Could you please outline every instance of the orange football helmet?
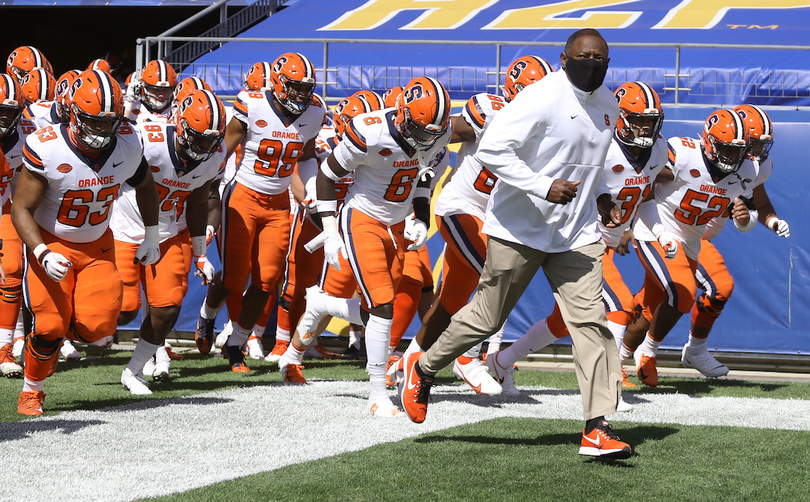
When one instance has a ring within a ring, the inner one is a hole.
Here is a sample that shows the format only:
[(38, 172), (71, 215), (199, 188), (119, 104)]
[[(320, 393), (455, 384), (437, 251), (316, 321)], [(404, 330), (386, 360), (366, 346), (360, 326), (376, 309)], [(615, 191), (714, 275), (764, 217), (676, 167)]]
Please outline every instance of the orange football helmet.
[(270, 79), (271, 71), (271, 65), (267, 62), (256, 62), (251, 67), (246, 74), (245, 79), (245, 89), (249, 90), (258, 91), (267, 88), (272, 88), (273, 85)]
[(732, 173), (738, 169), (747, 156), (749, 147), (749, 133), (740, 116), (732, 110), (726, 109), (721, 109), (712, 113), (707, 119), (704, 125), (701, 145), (705, 155), (719, 170), (725, 173)]
[(43, 68), (35, 68), (27, 73), (22, 82), (21, 87), (27, 104), (53, 100), (55, 92), (56, 84), (54, 77)]
[(367, 113), (373, 111), (370, 104), (361, 96), (354, 95), (341, 100), (336, 106), (334, 112), (334, 119), (337, 139), (342, 139), (342, 135), (351, 119), (360, 114)]
[(21, 84), (26, 74), (35, 68), (40, 67), (52, 73), (50, 64), (43, 54), (39, 50), (32, 46), (21, 46), (12, 51), (7, 60), (6, 67), (6, 72), (11, 75)]
[(550, 73), (554, 71), (549, 62), (543, 58), (529, 55), (518, 58), (511, 63), (505, 77), (504, 88), (505, 97), (507, 102), (511, 101), (524, 88), (528, 85), (541, 79)]
[(3, 72), (0, 76), (0, 137), (6, 136), (13, 133), (24, 109), (24, 99), (20, 85), (15, 78)]
[(94, 60), (88, 65), (87, 70), (93, 70), (97, 69), (110, 73), (111, 69), (109, 62), (105, 59), (99, 58)]
[(768, 115), (760, 107), (753, 105), (741, 105), (734, 108), (734, 110), (743, 120), (744, 126), (748, 129), (750, 148), (750, 155), (758, 161), (764, 161), (768, 156), (773, 143), (773, 130), (772, 123)]
[(176, 86), (173, 95), (173, 104), (176, 106), (187, 96), (195, 90), (206, 90), (211, 91), (211, 88), (205, 81), (198, 77), (186, 77)]
[(618, 139), (624, 144), (644, 148), (652, 147), (657, 139), (663, 123), (664, 115), (659, 97), (652, 87), (642, 82), (628, 82), (617, 88), (614, 94), (619, 105), (620, 113), (616, 123), (616, 131)]
[(403, 87), (399, 86), (394, 86), (386, 91), (383, 95), (383, 100), (386, 108), (395, 107), (397, 98), (403, 92)]
[(287, 53), (278, 57), (271, 67), (270, 78), (275, 98), (290, 112), (297, 115), (303, 113), (309, 104), (316, 84), (314, 67), (310, 60), (300, 53)]
[(56, 82), (55, 95), (54, 102), (55, 100), (56, 111), (60, 121), (66, 123), (69, 121), (70, 111), (68, 97), (71, 86), (80, 73), (76, 70), (69, 70), (59, 77), (59, 78)]
[(141, 91), (141, 100), (153, 110), (157, 111), (161, 111), (171, 104), (172, 99), (172, 95), (177, 84), (177, 78), (176, 73), (170, 64), (162, 60), (152, 60), (143, 69), (140, 77)]
[(397, 99), (395, 125), (397, 131), (407, 143), (417, 150), (427, 150), (447, 131), (450, 121), (450, 100), (448, 92), (439, 81), (431, 77), (418, 77), (409, 82)]
[(361, 90), (353, 94), (353, 96), (356, 96), (368, 103), (371, 111), (376, 111), (385, 108), (385, 103), (381, 96), (375, 92), (368, 90)]
[(225, 135), (226, 123), (225, 109), (218, 97), (209, 90), (193, 90), (179, 103), (175, 119), (177, 142), (186, 156), (195, 161), (204, 161), (211, 157), (220, 145)]
[(123, 117), (124, 107), (120, 86), (109, 74), (100, 70), (86, 70), (79, 75), (73, 83), (70, 89), (68, 99), (70, 104), (69, 135), (73, 144), (85, 151), (100, 151), (109, 147)]

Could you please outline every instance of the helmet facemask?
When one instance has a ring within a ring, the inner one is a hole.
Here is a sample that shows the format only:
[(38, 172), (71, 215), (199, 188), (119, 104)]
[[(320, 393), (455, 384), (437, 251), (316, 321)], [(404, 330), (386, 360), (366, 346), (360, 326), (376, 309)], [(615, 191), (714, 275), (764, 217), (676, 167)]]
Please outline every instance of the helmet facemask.
[(663, 123), (664, 114), (655, 109), (648, 109), (641, 113), (630, 112), (620, 107), (620, 117), (624, 126), (617, 130), (617, 135), (620, 141), (629, 146), (634, 146), (642, 148), (648, 148), (652, 147), (657, 139)]
[(6, 136), (10, 134), (14, 131), (23, 111), (23, 107), (9, 104), (0, 104), (0, 136)]
[(193, 161), (204, 161), (209, 159), (217, 149), (225, 136), (217, 130), (213, 129), (209, 129), (203, 132), (197, 131), (190, 126), (185, 118), (181, 118), (179, 122), (177, 141), (186, 156)]
[(770, 149), (773, 145), (773, 140), (771, 137), (763, 138), (765, 137), (756, 138), (750, 137), (750, 147), (749, 154), (760, 163), (768, 158)]
[(314, 79), (312, 83), (291, 80), (285, 75), (281, 74), (277, 77), (282, 86), (283, 91), (280, 93), (276, 93), (276, 97), (283, 106), (293, 114), (299, 115), (305, 111), (311, 101), (315, 86)]
[(117, 115), (103, 116), (97, 116), (85, 113), (79, 107), (74, 104), (72, 107), (72, 115), (70, 125), (73, 136), (87, 148), (93, 150), (104, 150), (109, 146), (120, 124), (122, 117)]
[(708, 137), (711, 152), (706, 152), (707, 156), (722, 173), (733, 173), (738, 169), (745, 159), (748, 154), (749, 148), (747, 143), (742, 140), (734, 140), (730, 143), (721, 141), (711, 134)]
[(153, 110), (160, 111), (165, 109), (172, 101), (174, 87), (167, 85), (153, 85), (142, 83), (142, 100)]
[(396, 127), (398, 132), (408, 144), (418, 151), (425, 151), (430, 149), (435, 143), (446, 131), (447, 127), (443, 127), (434, 124), (430, 124), (423, 126), (412, 118), (410, 111), (407, 107), (403, 107), (401, 112), (402, 118), (396, 122)]

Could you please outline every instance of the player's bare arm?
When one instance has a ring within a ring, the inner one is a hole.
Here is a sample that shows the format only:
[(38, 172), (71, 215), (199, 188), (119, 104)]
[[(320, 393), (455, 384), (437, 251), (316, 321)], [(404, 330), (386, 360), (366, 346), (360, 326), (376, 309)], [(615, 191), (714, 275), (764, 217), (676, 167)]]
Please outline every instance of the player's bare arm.
[[(158, 225), (159, 213), (158, 205), (159, 197), (151, 171), (147, 166), (143, 179), (133, 187), (136, 191), (136, 198), (139, 210), (145, 227), (154, 226)], [(146, 163), (145, 158), (141, 163)]]
[(11, 212), (12, 221), (23, 243), (30, 249), (34, 249), (43, 243), (39, 227), (34, 218), (34, 213), (39, 206), (48, 187), (48, 183), (45, 178), (26, 169), (22, 169), (18, 183)]
[(291, 176), (290, 181), (290, 188), (295, 199), (300, 205), (306, 198), (306, 191), (305, 186), (298, 173), (294, 172)]
[(774, 232), (778, 235), (784, 237), (789, 237), (790, 234), (787, 222), (779, 218), (770, 200), (766, 190), (764, 184), (756, 186), (753, 190), (753, 200), (754, 206), (758, 212), (758, 221)]
[(306, 142), (298, 159), (298, 161), (303, 161), (311, 159), (316, 158), (316, 139), (317, 138), (313, 137)]
[(186, 200), (186, 221), (190, 236), (204, 236), (206, 233), (206, 227), (208, 223), (208, 203), (213, 181), (209, 180), (208, 182), (192, 191), (188, 196)]
[(244, 140), (247, 134), (247, 125), (243, 122), (233, 117), (227, 126), (224, 141), (227, 152), (226, 158), (229, 158), (230, 156), (235, 150)]
[(451, 116), (450, 119), (452, 126), (452, 133), (450, 143), (469, 142), (476, 142), (475, 132), (471, 125), (461, 116)]
[(222, 180), (213, 180), (210, 186), (207, 201), (207, 210), (208, 218), (207, 225), (216, 229), (220, 224), (222, 216), (221, 212), (222, 208), (221, 200), (219, 194), (219, 186)]

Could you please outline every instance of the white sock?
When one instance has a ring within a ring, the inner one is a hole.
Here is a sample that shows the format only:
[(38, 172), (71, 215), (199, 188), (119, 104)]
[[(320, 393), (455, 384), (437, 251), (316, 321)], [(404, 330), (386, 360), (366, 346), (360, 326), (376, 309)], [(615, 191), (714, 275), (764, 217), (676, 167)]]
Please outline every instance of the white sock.
[(617, 349), (621, 350), (626, 330), (626, 325), (619, 324), (608, 320), (607, 322), (607, 326), (609, 330), (613, 335), (617, 345)]
[(705, 349), (707, 344), (707, 338), (695, 338), (690, 331), (687, 347), (691, 349)]
[(251, 330), (244, 328), (236, 322), (233, 322), (232, 332), (228, 339), (226, 345), (231, 346), (242, 347), (248, 339), (250, 335)]
[(482, 342), (479, 342), (479, 343), (470, 348), (461, 355), (474, 359), (478, 359), (482, 346)]
[(44, 380), (40, 381), (35, 381), (28, 378), (24, 376), (24, 382), (22, 390), (24, 392), (36, 392), (44, 390)]
[(619, 349), (619, 354), (620, 362), (624, 363), (623, 362), (633, 357), (633, 351), (627, 347), (623, 342), (621, 346)]
[(253, 329), (252, 331), (252, 335), (257, 338), (261, 339), (263, 336), (266, 326), (262, 326), (258, 324), (256, 324)]
[(18, 314), (15, 328), (14, 333), (14, 339), (21, 339), (25, 337), (24, 321), (23, 312), (23, 308), (21, 304)]
[(505, 368), (510, 368), (519, 360), (557, 341), (557, 338), (553, 335), (548, 327), (547, 319), (543, 319), (532, 326), (525, 335), (521, 337), (506, 349), (498, 353), (498, 364)]
[(661, 342), (656, 341), (652, 338), (648, 332), (645, 337), (645, 338), (640, 347), (642, 354), (646, 355), (650, 357), (657, 357), (658, 348)]
[(366, 348), (368, 361), (366, 367), (369, 377), (371, 389), (370, 400), (377, 400), (387, 396), (386, 383), (386, 365), (388, 358), (388, 348), (390, 340), (390, 333), (393, 320), (382, 318), (374, 315), (370, 315), (366, 327)]
[(357, 298), (344, 299), (330, 296), (324, 293), (320, 293), (307, 299), (307, 309), (317, 314), (321, 315), (326, 314), (343, 319), (353, 324), (361, 325), (363, 324), (360, 312), (361, 299)]
[(415, 336), (414, 338), (412, 338), (410, 343), (406, 349), (405, 353), (403, 354), (403, 358), (410, 354), (414, 352), (423, 352), (423, 350), (419, 345)]
[(206, 319), (215, 319), (221, 307), (217, 308), (213, 308), (208, 306), (206, 298), (203, 303), (200, 312), (201, 316)]
[(285, 341), (289, 342), (291, 339), (291, 334), (290, 330), (284, 329), (277, 327), (276, 330), (276, 340), (279, 341)]
[(361, 348), (360, 347), (361, 330), (349, 329), (349, 341), (348, 345), (357, 349)]
[(299, 350), (295, 347), (293, 343), (290, 343), (284, 353), (281, 357), (284, 363), (289, 364), (301, 365), (303, 361), (303, 356), (307, 349)]
[(502, 343), (503, 335), (504, 337), (505, 326), (505, 322), (498, 331), (489, 337), (488, 342), (487, 355), (491, 354), (499, 351)]
[(165, 345), (163, 345), (158, 347), (156, 353), (155, 352), (156, 362), (169, 362), (170, 358), (166, 349)]
[(0, 346), (13, 343), (13, 339), (14, 331), (13, 329), (0, 329)]
[(148, 360), (152, 358), (161, 346), (147, 342), (141, 338), (139, 338), (130, 360), (127, 366), (133, 374), (137, 374), (142, 373), (144, 366)]

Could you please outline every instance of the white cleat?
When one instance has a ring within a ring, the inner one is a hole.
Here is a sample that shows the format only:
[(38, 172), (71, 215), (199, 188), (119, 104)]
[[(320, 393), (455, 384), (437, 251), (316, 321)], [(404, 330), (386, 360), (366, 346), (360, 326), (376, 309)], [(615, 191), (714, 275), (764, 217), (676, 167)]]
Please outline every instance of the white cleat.
[(705, 346), (697, 349), (687, 346), (683, 347), (681, 360), (684, 366), (695, 369), (708, 378), (715, 378), (724, 376), (728, 374), (729, 368), (715, 359), (708, 351)]
[(452, 370), (455, 375), (469, 384), (476, 393), (480, 395), (500, 395), (503, 391), (501, 384), (492, 377), (487, 370), (486, 366), (477, 358), (472, 359), (468, 364), (461, 364), (457, 358), (453, 362)]
[(142, 375), (149, 376), (154, 378), (156, 367), (155, 358), (150, 358), (146, 362), (142, 371)]
[(165, 381), (169, 380), (170, 366), (170, 361), (168, 360), (162, 361), (155, 363), (153, 368), (152, 377), (154, 381)]
[(251, 335), (247, 342), (247, 347), (248, 355), (251, 359), (260, 360), (265, 358), (261, 339), (257, 337)]
[(122, 385), (133, 395), (151, 395), (152, 391), (148, 387), (147, 383), (142, 374), (133, 374), (129, 368), (125, 368), (122, 373), (121, 380)]
[(13, 343), (12, 354), (17, 359), (21, 359), (25, 341), (25, 338), (16, 338)]
[(59, 351), (66, 361), (79, 361), (82, 357), (81, 353), (75, 348), (70, 340), (65, 338)]
[(622, 397), (620, 396), (619, 402), (618, 402), (616, 411), (619, 412), (625, 412), (629, 411), (633, 409), (633, 406), (625, 401), (624, 401)]
[(383, 418), (397, 418), (406, 416), (404, 412), (393, 404), (390, 399), (386, 398), (374, 401), (368, 400), (368, 411), (373, 416)]
[(222, 332), (217, 335), (215, 339), (215, 348), (220, 348), (224, 347), (229, 337), (232, 332), (232, 325), (230, 320), (225, 325)]

